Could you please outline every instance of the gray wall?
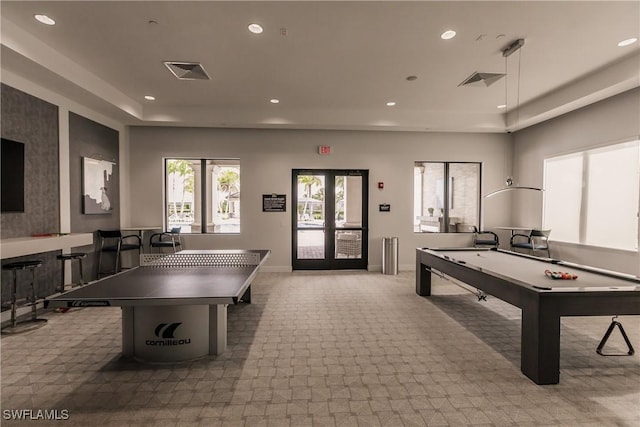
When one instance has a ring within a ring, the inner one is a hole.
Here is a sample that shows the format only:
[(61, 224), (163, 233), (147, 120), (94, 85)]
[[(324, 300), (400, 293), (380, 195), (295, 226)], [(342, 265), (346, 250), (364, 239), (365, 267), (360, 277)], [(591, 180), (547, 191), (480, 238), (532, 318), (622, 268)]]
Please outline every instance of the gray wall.
[[(1, 213), (1, 238), (18, 237), (41, 233), (54, 233), (60, 231), (59, 182), (58, 107), (7, 85), (2, 84), (0, 88), (1, 94), (1, 137), (25, 143), (25, 211), (21, 213)], [(39, 259), (43, 261), (43, 265), (36, 270), (36, 293), (41, 296), (51, 294), (60, 278), (60, 266), (53, 253), (47, 253), (2, 260), (3, 265), (10, 262)], [(4, 303), (10, 300), (10, 284), (13, 280), (11, 272), (2, 270), (1, 279), (2, 284), (0, 298)], [(22, 276), (26, 273), (19, 273), (18, 298), (24, 298), (27, 294), (28, 287), (23, 285), (30, 276)]]
[[(88, 279), (97, 279), (97, 250), (99, 242), (96, 231), (100, 229), (120, 229), (120, 195), (119, 188), (120, 184), (119, 171), (119, 132), (75, 113), (69, 112), (69, 143), (70, 191), (71, 197), (70, 202), (71, 232), (94, 232), (94, 246), (80, 248), (79, 251), (90, 253), (84, 264)], [(83, 156), (101, 160), (115, 162), (111, 179), (113, 190), (111, 201), (112, 210), (106, 214), (83, 214), (82, 163)], [(110, 267), (114, 261), (111, 257), (107, 256), (106, 262)]]
[[(615, 143), (627, 139), (637, 139), (640, 135), (640, 89), (636, 88), (616, 96), (515, 133), (514, 160), (515, 175), (524, 183), (539, 186), (543, 185), (543, 167), (545, 158)], [(640, 274), (640, 264), (637, 252), (624, 251), (552, 242), (552, 256), (566, 260), (632, 274)], [(542, 223), (542, 195), (535, 198), (514, 198), (512, 205), (514, 225), (537, 224)]]
[[(71, 210), (71, 232), (92, 232), (98, 229), (116, 229), (120, 227), (119, 154), (119, 135), (117, 131), (71, 112), (69, 112), (69, 152), (70, 174)], [(106, 214), (97, 214), (89, 215), (83, 214), (82, 175), (82, 160), (84, 156), (100, 160), (115, 162), (111, 184), (114, 188), (111, 202), (112, 210)]]
[[(291, 269), (291, 170), (300, 168), (369, 169), (369, 269), (380, 270), (382, 237), (398, 235), (400, 243), (400, 268), (406, 270), (415, 268), (415, 248), (420, 246), (467, 245), (471, 242), (469, 234), (455, 235), (413, 234), (413, 167), (415, 161), (483, 161), (483, 194), (502, 185), (505, 174), (505, 153), (510, 153), (510, 135), (499, 134), (282, 130), (146, 127), (132, 127), (129, 133), (129, 175), (131, 224), (157, 225), (163, 223), (163, 157), (184, 157), (239, 158), (241, 165), (241, 235), (191, 235), (184, 238), (187, 248), (265, 248), (273, 250), (265, 269), (286, 271)], [(503, 225), (510, 219), (505, 205), (500, 200), (485, 204), (484, 216), (486, 225)], [(287, 194), (287, 213), (262, 213), (261, 194)], [(331, 145), (332, 153), (326, 157), (317, 154), (319, 145)], [(378, 212), (380, 203), (391, 203), (391, 212)], [(377, 189), (377, 182), (384, 182), (384, 190)]]
[(40, 233), (54, 233), (60, 231), (59, 180), (58, 107), (6, 85), (1, 84), (1, 137), (24, 143), (25, 147), (25, 213), (1, 213), (2, 238), (25, 236)]
[[(25, 213), (1, 213), (2, 238), (20, 237), (40, 233), (60, 233), (60, 168), (59, 107), (4, 84), (1, 85), (1, 107), (2, 137), (25, 143)], [(118, 229), (120, 223), (119, 176), (118, 170), (119, 154), (119, 135), (117, 131), (71, 112), (64, 120), (68, 119), (69, 131), (71, 215), (71, 232), (93, 232), (100, 228)], [(104, 215), (82, 215), (82, 160), (84, 156), (116, 162), (112, 184), (116, 187), (112, 213)], [(38, 259), (43, 260), (43, 266), (36, 271), (36, 292), (39, 298), (54, 293), (61, 280), (61, 262), (54, 257), (61, 251), (56, 251), (3, 260), (2, 264), (23, 260)], [(92, 254), (85, 261), (85, 280), (94, 279), (96, 275), (94, 245), (73, 250)], [(10, 272), (2, 270), (2, 301), (9, 301), (9, 283), (13, 280)], [(24, 279), (20, 278), (18, 289), (18, 299), (26, 296), (27, 288)], [(73, 281), (79, 280), (77, 268), (73, 265)]]

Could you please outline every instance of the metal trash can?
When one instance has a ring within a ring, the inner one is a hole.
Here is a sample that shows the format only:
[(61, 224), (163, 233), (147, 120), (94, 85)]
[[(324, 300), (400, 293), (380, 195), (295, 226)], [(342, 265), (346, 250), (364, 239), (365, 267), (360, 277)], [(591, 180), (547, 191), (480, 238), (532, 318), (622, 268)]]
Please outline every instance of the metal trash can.
[(398, 274), (398, 237), (383, 237), (382, 256), (382, 273), (389, 275), (394, 275)]

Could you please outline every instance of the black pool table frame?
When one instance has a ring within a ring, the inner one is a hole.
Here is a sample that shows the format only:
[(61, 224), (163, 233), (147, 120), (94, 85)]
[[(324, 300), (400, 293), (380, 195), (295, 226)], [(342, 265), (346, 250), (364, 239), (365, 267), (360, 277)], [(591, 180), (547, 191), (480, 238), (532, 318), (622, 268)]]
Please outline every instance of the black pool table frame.
[[(608, 290), (600, 288), (594, 290), (574, 288), (566, 291), (539, 289), (510, 278), (500, 273), (477, 267), (471, 263), (456, 261), (453, 257), (445, 256), (436, 249), (420, 248), (416, 249), (416, 293), (421, 296), (431, 296), (431, 274), (433, 269), (452, 277), (515, 306), (522, 309), (521, 344), (521, 371), (538, 385), (559, 383), (560, 339), (560, 316), (640, 315), (640, 279), (627, 275), (620, 275), (621, 283), (632, 290)], [(497, 249), (463, 248), (443, 248), (439, 251), (498, 251), (508, 256), (523, 256), (541, 264), (541, 271), (564, 265), (609, 276), (613, 273), (555, 260), (535, 257)]]

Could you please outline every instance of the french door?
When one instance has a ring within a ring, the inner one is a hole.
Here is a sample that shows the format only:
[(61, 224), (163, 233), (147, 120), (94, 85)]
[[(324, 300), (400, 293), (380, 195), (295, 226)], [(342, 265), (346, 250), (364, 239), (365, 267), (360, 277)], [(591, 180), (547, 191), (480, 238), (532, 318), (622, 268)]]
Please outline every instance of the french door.
[(368, 262), (368, 170), (325, 170), (293, 169), (292, 174), (292, 268), (296, 270), (366, 269)]

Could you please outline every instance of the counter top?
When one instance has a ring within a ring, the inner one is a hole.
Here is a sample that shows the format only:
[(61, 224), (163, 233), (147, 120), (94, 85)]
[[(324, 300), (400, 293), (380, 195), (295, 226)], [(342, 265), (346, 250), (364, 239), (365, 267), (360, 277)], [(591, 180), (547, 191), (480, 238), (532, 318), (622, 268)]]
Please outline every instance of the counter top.
[(2, 259), (53, 251), (68, 249), (75, 247), (84, 246), (93, 244), (93, 233), (81, 233), (59, 234), (46, 234), (35, 236), (28, 236), (0, 239), (0, 258)]

